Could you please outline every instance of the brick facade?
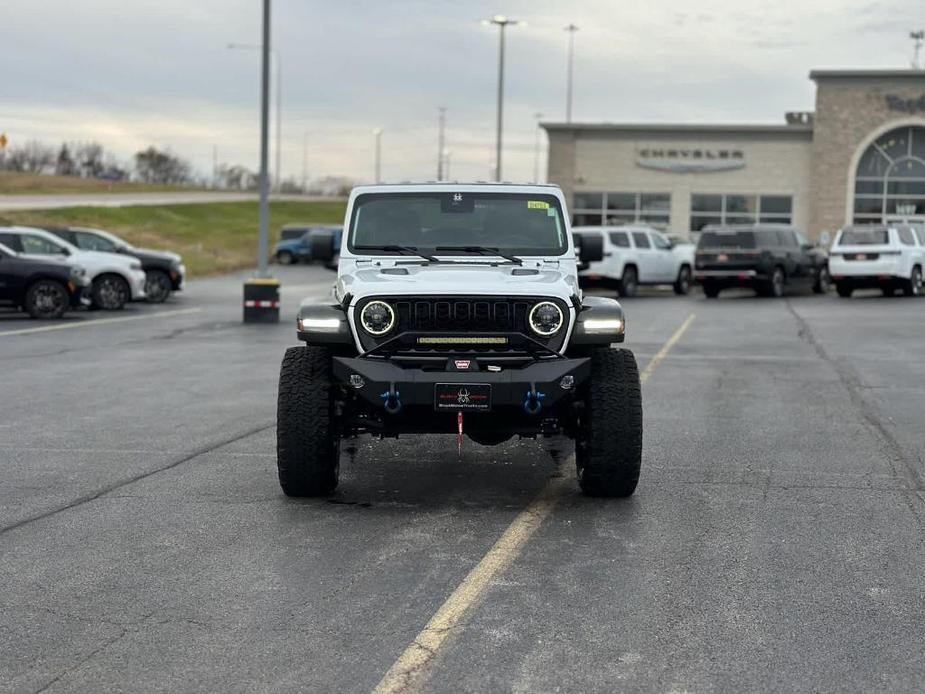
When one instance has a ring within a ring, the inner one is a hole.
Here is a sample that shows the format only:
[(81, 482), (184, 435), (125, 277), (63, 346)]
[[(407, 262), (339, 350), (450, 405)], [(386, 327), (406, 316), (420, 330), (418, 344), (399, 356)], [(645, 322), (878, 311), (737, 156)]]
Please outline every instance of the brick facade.
[(907, 125), (925, 126), (925, 110), (899, 110), (890, 107), (889, 96), (915, 102), (925, 95), (925, 71), (903, 71), (850, 72), (835, 71), (814, 72), (810, 75), (817, 85), (815, 125), (812, 146), (810, 194), (811, 198), (809, 231), (816, 236), (824, 230), (834, 231), (851, 220), (854, 189), (854, 178), (858, 160), (866, 147), (878, 136), (896, 127)]

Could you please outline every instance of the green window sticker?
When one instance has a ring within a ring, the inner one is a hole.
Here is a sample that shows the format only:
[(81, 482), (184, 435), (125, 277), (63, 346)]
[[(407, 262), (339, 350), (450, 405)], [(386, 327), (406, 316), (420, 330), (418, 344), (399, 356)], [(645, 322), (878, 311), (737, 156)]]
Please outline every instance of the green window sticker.
[(528, 209), (537, 209), (546, 210), (550, 209), (549, 203), (544, 201), (527, 201), (527, 205)]

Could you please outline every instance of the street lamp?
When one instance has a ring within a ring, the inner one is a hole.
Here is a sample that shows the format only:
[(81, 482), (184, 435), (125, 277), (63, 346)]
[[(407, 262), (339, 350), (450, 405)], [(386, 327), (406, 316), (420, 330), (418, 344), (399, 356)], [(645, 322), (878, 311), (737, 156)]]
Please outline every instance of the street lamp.
[(534, 167), (533, 182), (538, 184), (539, 180), (540, 141), (540, 120), (544, 115), (538, 111), (534, 116), (536, 120), (535, 129), (534, 156)]
[(496, 160), (494, 169), (496, 182), (502, 180), (502, 145), (503, 111), (504, 62), (505, 52), (505, 31), (508, 25), (514, 26), (526, 24), (520, 21), (511, 19), (503, 15), (497, 15), (489, 20), (482, 20), (483, 26), (494, 25), (499, 26), (499, 60), (497, 106), (496, 143)]
[(309, 131), (306, 130), (303, 134), (302, 168), (302, 190), (303, 196), (307, 191), (307, 184), (308, 174), (307, 170), (308, 150), (308, 143)]
[(443, 153), (445, 149), (444, 145), (445, 139), (445, 121), (446, 107), (438, 107), (438, 111), (439, 115), (438, 120), (438, 151), (437, 174), (437, 181), (441, 181), (444, 177), (443, 164)]
[[(271, 48), (270, 53), (275, 63), (276, 116), (275, 159), (275, 188), (279, 190), (281, 183), (281, 112), (282, 96), (281, 73), (281, 58), (277, 50)], [(231, 43), (227, 43), (227, 50), (261, 50), (262, 46), (253, 44)]]
[(381, 144), (382, 128), (377, 127), (372, 131), (375, 138), (375, 162), (374, 166), (375, 176), (375, 183), (378, 184), (381, 182)]
[(445, 179), (449, 181), (452, 180), (450, 175), (451, 153), (450, 149), (443, 149), (444, 171)]
[(570, 123), (572, 119), (573, 80), (574, 46), (574, 35), (578, 28), (576, 25), (570, 23), (563, 29), (569, 33), (568, 56), (567, 81), (567, 93), (566, 116), (566, 122)]

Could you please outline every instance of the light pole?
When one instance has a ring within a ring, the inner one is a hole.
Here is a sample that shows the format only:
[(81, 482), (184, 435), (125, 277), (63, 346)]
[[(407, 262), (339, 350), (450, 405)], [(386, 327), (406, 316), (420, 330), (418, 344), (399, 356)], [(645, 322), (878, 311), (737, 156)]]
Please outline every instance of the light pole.
[(925, 31), (921, 30), (910, 32), (909, 37), (914, 41), (914, 53), (912, 63), (912, 69), (921, 69), (919, 61), (920, 50), (925, 40)]
[(563, 28), (569, 35), (568, 49), (567, 88), (566, 122), (570, 123), (572, 118), (573, 81), (574, 45), (574, 35), (578, 28), (575, 24), (570, 24)]
[(451, 156), (451, 152), (448, 148), (443, 150), (444, 168), (444, 173), (446, 180), (452, 180), (450, 173)]
[[(275, 111), (276, 109), (275, 157), (275, 184), (274, 188), (278, 190), (281, 185), (281, 119), (282, 97), (281, 70), (281, 59), (278, 51), (271, 49), (270, 53), (275, 63), (276, 87), (275, 85), (276, 102)], [(253, 44), (230, 43), (226, 45), (229, 50), (261, 50), (261, 46)]]
[(497, 15), (489, 20), (482, 20), (482, 25), (495, 25), (499, 27), (499, 66), (498, 79), (497, 102), (496, 147), (496, 160), (494, 169), (496, 182), (502, 180), (502, 145), (503, 111), (504, 68), (505, 48), (505, 30), (508, 25), (516, 26), (524, 23), (507, 17), (503, 15)]
[(443, 163), (443, 158), (445, 135), (445, 121), (446, 107), (438, 107), (438, 151), (437, 174), (437, 181), (442, 181), (444, 176)]
[(540, 120), (544, 115), (538, 111), (534, 116), (536, 120), (535, 129), (534, 156), (534, 167), (533, 182), (538, 184), (539, 180), (540, 141)]
[(307, 182), (308, 176), (307, 171), (308, 149), (308, 140), (309, 132), (305, 131), (303, 134), (302, 168), (302, 175), (301, 184), (303, 196), (307, 191)]
[(378, 127), (373, 130), (373, 134), (375, 138), (375, 162), (374, 166), (375, 176), (375, 183), (378, 184), (381, 182), (381, 143), (382, 129)]

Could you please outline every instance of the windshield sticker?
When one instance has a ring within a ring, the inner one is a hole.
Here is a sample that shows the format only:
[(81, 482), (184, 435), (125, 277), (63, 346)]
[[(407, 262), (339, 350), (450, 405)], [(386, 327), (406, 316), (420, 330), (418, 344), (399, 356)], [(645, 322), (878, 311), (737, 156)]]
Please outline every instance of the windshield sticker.
[(547, 216), (550, 217), (556, 217), (557, 215), (556, 210), (551, 207), (547, 209)]
[(528, 209), (538, 209), (547, 210), (551, 207), (548, 202), (540, 201), (528, 201), (527, 204)]

